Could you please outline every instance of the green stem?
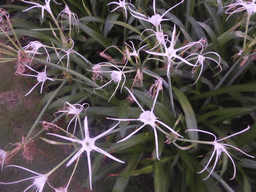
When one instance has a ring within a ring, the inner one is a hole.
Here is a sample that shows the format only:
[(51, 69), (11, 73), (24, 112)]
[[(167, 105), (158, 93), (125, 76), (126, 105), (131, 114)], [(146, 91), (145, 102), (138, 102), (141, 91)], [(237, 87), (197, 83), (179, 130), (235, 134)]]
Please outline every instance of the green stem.
[[(25, 139), (25, 141), (29, 141), (31, 140), (30, 138), (37, 125), (39, 121), (42, 117), (50, 104), (57, 94), (63, 87), (65, 85), (66, 81), (63, 81), (61, 85), (56, 90), (49, 99), (48, 101), (40, 113), (32, 126), (29, 131)], [(33, 136), (32, 138), (34, 138)]]
[(172, 140), (176, 140), (186, 142), (194, 143), (203, 144), (209, 145), (213, 145), (215, 144), (211, 141), (206, 141), (192, 140), (189, 139), (177, 138), (176, 137)]
[(174, 102), (172, 88), (171, 80), (171, 76), (166, 78), (168, 79), (168, 84), (169, 85), (168, 88), (170, 98), (171, 108), (172, 111), (175, 118), (177, 118), (177, 114), (175, 110)]
[(72, 153), (60, 163), (50, 171), (46, 174), (47, 176), (48, 177), (62, 165), (70, 158), (76, 153), (78, 149), (77, 149)]
[[(86, 137), (84, 135), (84, 129), (83, 129), (81, 121), (80, 116), (77, 117), (80, 129), (81, 137), (82, 138)], [(84, 126), (86, 126), (85, 124)]]
[(248, 15), (247, 13), (247, 18), (245, 32), (244, 40), (243, 45), (243, 53), (245, 51), (246, 43), (247, 36), (249, 23), (250, 17), (249, 13)]
[(156, 124), (155, 123), (156, 128), (165, 135), (169, 135), (170, 134), (166, 132), (162, 129)]

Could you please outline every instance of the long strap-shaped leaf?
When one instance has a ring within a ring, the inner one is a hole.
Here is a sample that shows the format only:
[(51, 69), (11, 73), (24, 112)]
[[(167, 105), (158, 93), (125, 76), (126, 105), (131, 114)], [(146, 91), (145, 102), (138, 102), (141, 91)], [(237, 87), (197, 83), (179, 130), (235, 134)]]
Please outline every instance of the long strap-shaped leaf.
[[(197, 123), (195, 115), (192, 107), (186, 96), (185, 96), (183, 92), (182, 92), (178, 89), (176, 87), (172, 86), (172, 88), (184, 112), (187, 126), (187, 129), (197, 129)], [(188, 132), (191, 139), (194, 140), (198, 140), (198, 134), (194, 131), (190, 131), (192, 132)]]

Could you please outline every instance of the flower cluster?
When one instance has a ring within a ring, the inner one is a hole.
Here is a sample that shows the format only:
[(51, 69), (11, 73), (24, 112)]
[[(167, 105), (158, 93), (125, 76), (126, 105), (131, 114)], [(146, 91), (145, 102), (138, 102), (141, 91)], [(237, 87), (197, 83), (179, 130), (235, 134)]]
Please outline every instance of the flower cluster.
[[(210, 165), (215, 156), (213, 165), (205, 179), (209, 178), (213, 173), (222, 154), (226, 155), (233, 165), (233, 180), (236, 175), (236, 164), (227, 148), (232, 148), (251, 158), (256, 158), (233, 145), (222, 142), (232, 137), (243, 133), (249, 130), (250, 126), (243, 130), (220, 139), (214, 133), (188, 126), (188, 121), (197, 120), (192, 110), (186, 115), (192, 118), (177, 118), (177, 112), (182, 113), (180, 108), (175, 105), (173, 93), (177, 89), (176, 96), (186, 100), (182, 91), (189, 88), (178, 89), (172, 84), (173, 72), (173, 66), (177, 75), (181, 71), (181, 78), (185, 76), (192, 85), (196, 84), (207, 69), (207, 65), (213, 64), (217, 70), (216, 77), (223, 69), (221, 56), (217, 52), (209, 51), (210, 47), (204, 37), (198, 40), (181, 43), (179, 39), (180, 34), (178, 28), (182, 28), (176, 23), (170, 24), (172, 20), (170, 12), (183, 4), (185, 0), (179, 2), (165, 11), (158, 9), (154, 0), (152, 8), (153, 15), (149, 16), (143, 13), (132, 4), (122, 0), (110, 2), (106, 5), (114, 8), (109, 11), (113, 12), (122, 9), (126, 20), (135, 21), (151, 28), (137, 30), (138, 35), (134, 39), (124, 42), (122, 48), (116, 45), (110, 46), (100, 53), (101, 58), (97, 58), (95, 63), (78, 52), (76, 48), (77, 43), (72, 33), (73, 28), (79, 29), (80, 21), (77, 14), (73, 13), (67, 5), (55, 18), (50, 6), (51, 0), (45, 0), (45, 4), (21, 0), (24, 3), (33, 5), (23, 11), (25, 12), (35, 8), (41, 8), (41, 18), (45, 18), (45, 9), (49, 14), (57, 28), (50, 27), (52, 32), (58, 43), (51, 42), (51, 44), (45, 45), (38, 40), (29, 42), (26, 46), (21, 46), (17, 52), (19, 56), (18, 64), (21, 69), (16, 73), (22, 76), (35, 77), (38, 81), (24, 96), (28, 95), (41, 83), (40, 93), (42, 93), (45, 82), (51, 81), (53, 86), (49, 88), (54, 90), (58, 81), (62, 82), (61, 86), (55, 92), (50, 95), (49, 104), (53, 99), (58, 97), (57, 93), (61, 90), (65, 99), (63, 108), (54, 113), (59, 115), (55, 120), (61, 118), (64, 114), (72, 116), (64, 130), (56, 124), (43, 121), (44, 126), (48, 127), (35, 134), (35, 137), (46, 131), (46, 135), (40, 139), (52, 145), (70, 145), (74, 147), (73, 152), (46, 174), (39, 173), (18, 165), (8, 165), (4, 168), (18, 168), (36, 175), (25, 179), (9, 182), (0, 182), (3, 185), (14, 184), (29, 180), (34, 180), (24, 191), (31, 189), (42, 192), (47, 183), (52, 190), (59, 191), (67, 191), (80, 159), (85, 153), (88, 170), (89, 189), (92, 190), (93, 182), (92, 152), (95, 151), (119, 163), (125, 164), (126, 158), (113, 156), (108, 148), (103, 150), (95, 141), (111, 134), (112, 140), (118, 141), (114, 145), (120, 146), (127, 143), (149, 127), (154, 138), (152, 142), (156, 161), (162, 161), (162, 144), (160, 138), (168, 137), (167, 144), (174, 144), (178, 150), (187, 150), (196, 145), (201, 144), (213, 146), (214, 150), (204, 168), (199, 173), (209, 170)], [(49, 177), (54, 172), (62, 165), (66, 165), (67, 170), (74, 162), (76, 164), (69, 180), (64, 187), (57, 188), (50, 184)], [(237, 0), (237, 2), (227, 6), (226, 14), (230, 15), (246, 10), (249, 15), (255, 14), (255, 0), (247, 2)], [(104, 116), (106, 130), (93, 137), (93, 124), (89, 121), (99, 114)], [(62, 89), (68, 78), (59, 79), (63, 76), (50, 71), (51, 69), (58, 70), (74, 79), (75, 83), (66, 89)], [(199, 134), (197, 132), (213, 136), (213, 141), (206, 141), (192, 138), (191, 134)], [(71, 99), (68, 94), (78, 93), (77, 89), (82, 92), (83, 97), (79, 102)], [(34, 139), (33, 135), (38, 119), (23, 142), (30, 142)], [(3, 169), (8, 152), (0, 149), (0, 162)], [(187, 124), (186, 130), (176, 127), (180, 120), (184, 125), (185, 119)], [(102, 104), (113, 107), (107, 112), (97, 106)], [(4, 21), (2, 12), (6, 18), (10, 16), (1, 9), (0, 14), (0, 22)], [(170, 105), (170, 112), (160, 111), (163, 105)], [(191, 147), (180, 147), (177, 142), (190, 143)], [(190, 107), (186, 101), (182, 104), (182, 109)], [(37, 71), (35, 66), (43, 67), (43, 72)], [(164, 29), (164, 23), (169, 23), (168, 31)], [(128, 98), (130, 102), (127, 106), (122, 104), (128, 101), (124, 97)], [(170, 120), (169, 113), (175, 119), (175, 123)], [(28, 69), (34, 74), (24, 73)], [(124, 107), (127, 114), (123, 115)], [(64, 25), (68, 26), (67, 32)], [(184, 133), (189, 132), (189, 137)], [(66, 141), (62, 144), (59, 140)], [(168, 102), (162, 102), (167, 98)], [(117, 51), (121, 58), (116, 55)], [(99, 98), (104, 98), (102, 102)]]

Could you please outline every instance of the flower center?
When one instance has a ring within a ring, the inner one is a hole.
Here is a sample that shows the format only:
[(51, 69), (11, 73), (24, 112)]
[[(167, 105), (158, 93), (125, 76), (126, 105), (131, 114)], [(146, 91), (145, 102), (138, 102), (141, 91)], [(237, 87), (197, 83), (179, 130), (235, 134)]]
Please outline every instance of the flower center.
[(42, 82), (48, 79), (47, 78), (47, 77), (45, 72), (40, 72), (39, 74), (38, 72), (37, 79), (38, 82)]
[(154, 126), (154, 124), (157, 118), (156, 117), (153, 113), (154, 112), (149, 111), (145, 111), (142, 113), (141, 114), (139, 118), (139, 120), (146, 124), (151, 125), (153, 128)]
[(121, 81), (122, 76), (122, 72), (120, 71), (112, 71), (111, 73), (111, 77), (115, 83), (117, 83)]

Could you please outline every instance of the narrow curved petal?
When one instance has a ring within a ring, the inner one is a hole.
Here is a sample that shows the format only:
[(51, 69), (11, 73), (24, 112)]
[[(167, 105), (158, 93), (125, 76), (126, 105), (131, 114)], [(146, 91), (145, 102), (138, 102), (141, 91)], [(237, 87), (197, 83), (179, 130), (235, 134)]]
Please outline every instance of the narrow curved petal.
[(121, 142), (128, 139), (142, 129), (146, 124), (143, 124), (143, 125), (134, 131), (130, 134), (124, 138), (118, 141), (117, 143)]
[(112, 159), (113, 160), (114, 160), (120, 163), (126, 163), (124, 161), (120, 160), (112, 155), (103, 150), (102, 149), (95, 146), (93, 149), (98, 152)]
[(155, 121), (161, 124), (165, 127), (176, 135), (177, 135), (182, 138), (184, 137), (182, 136), (175, 131), (167, 125), (164, 123), (158, 120)]
[(100, 138), (106, 135), (118, 126), (120, 122), (119, 122), (116, 124), (111, 128), (104, 132), (93, 138), (94, 140), (95, 141)]
[(158, 137), (157, 132), (155, 127), (152, 127), (154, 132), (155, 141), (156, 149), (156, 156), (158, 160), (160, 160), (159, 156), (158, 145)]
[(214, 170), (217, 164), (218, 158), (218, 152), (217, 150), (215, 161), (213, 166), (210, 172), (207, 177), (202, 180), (207, 180), (210, 176)]
[(84, 150), (82, 147), (69, 161), (66, 165), (66, 167), (69, 167), (75, 160), (79, 158), (79, 157), (84, 151)]
[(47, 133), (47, 135), (50, 135), (58, 137), (69, 141), (81, 144), (82, 141), (68, 137), (56, 134), (52, 133)]
[(87, 159), (89, 174), (89, 178), (90, 186), (90, 190), (92, 190), (92, 170), (91, 165), (90, 152), (87, 152)]

